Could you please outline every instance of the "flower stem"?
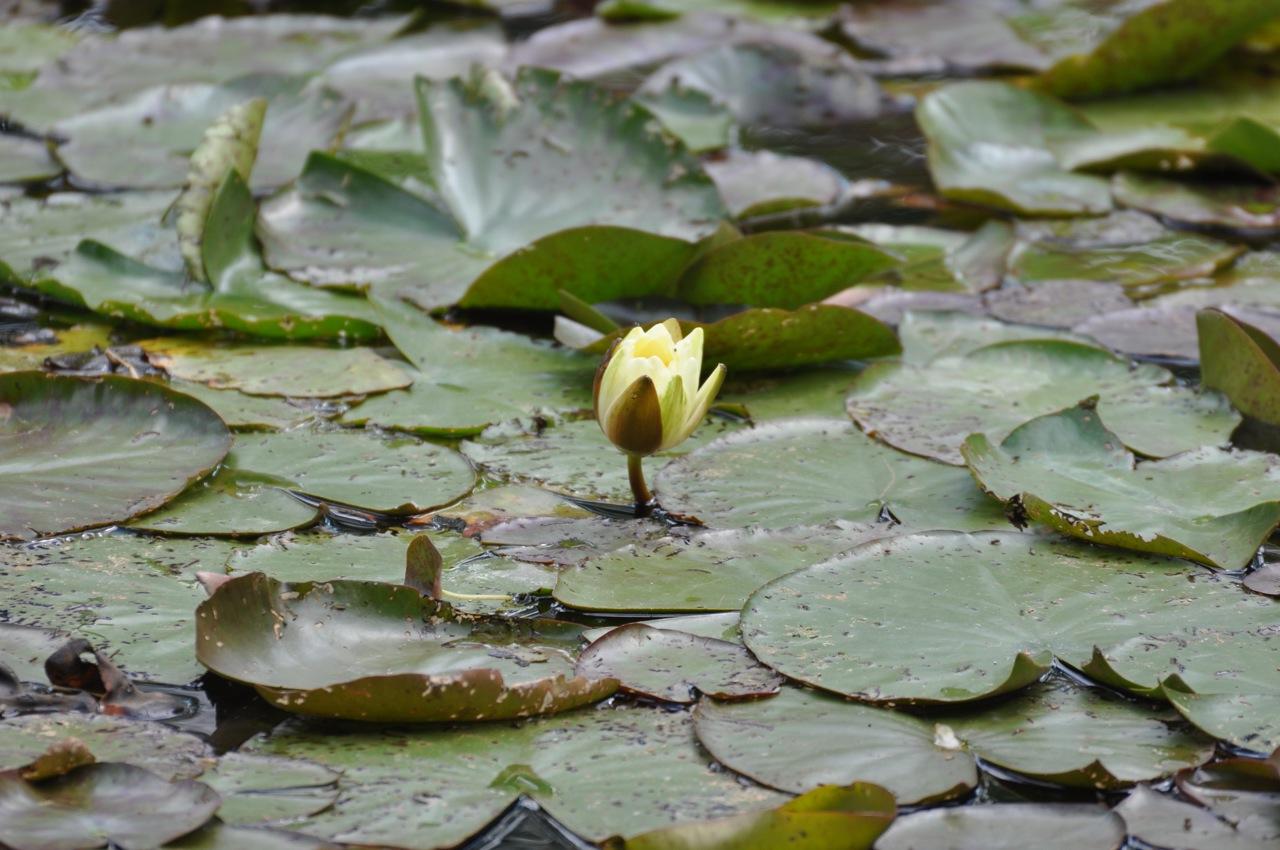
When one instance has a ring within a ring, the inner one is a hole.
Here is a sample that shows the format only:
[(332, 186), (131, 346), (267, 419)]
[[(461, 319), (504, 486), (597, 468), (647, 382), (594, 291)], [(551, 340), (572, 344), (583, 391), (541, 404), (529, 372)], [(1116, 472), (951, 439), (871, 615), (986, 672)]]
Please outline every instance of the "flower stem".
[(630, 485), (635, 499), (636, 516), (646, 516), (652, 511), (654, 504), (654, 498), (648, 487), (644, 477), (642, 466), (643, 459), (641, 455), (628, 454), (628, 469)]

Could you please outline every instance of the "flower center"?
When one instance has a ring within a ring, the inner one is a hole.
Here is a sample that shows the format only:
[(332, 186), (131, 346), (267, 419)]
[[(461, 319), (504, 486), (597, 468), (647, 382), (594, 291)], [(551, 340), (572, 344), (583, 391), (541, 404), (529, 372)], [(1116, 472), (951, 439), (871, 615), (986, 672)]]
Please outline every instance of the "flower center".
[(632, 353), (639, 358), (656, 357), (666, 366), (670, 366), (675, 356), (675, 348), (664, 340), (644, 336), (638, 340)]

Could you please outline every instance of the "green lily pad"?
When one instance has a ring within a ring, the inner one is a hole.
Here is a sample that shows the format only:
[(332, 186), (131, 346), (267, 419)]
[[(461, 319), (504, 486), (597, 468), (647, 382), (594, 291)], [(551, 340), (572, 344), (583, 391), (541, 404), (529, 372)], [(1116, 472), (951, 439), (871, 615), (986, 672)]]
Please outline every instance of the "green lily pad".
[(768, 151), (749, 151), (731, 149), (704, 163), (705, 170), (715, 183), (728, 209), (735, 218), (740, 219), (835, 204), (848, 188), (848, 181), (837, 171), (819, 160), (793, 156), (784, 156)]
[(964, 355), (941, 358), (922, 366), (891, 362), (873, 365), (859, 376), (847, 401), (848, 413), (864, 430), (896, 448), (955, 464), (963, 463), (959, 445), (972, 433), (983, 433), (1000, 440), (1021, 423), (1097, 395), (1099, 415), (1127, 446), (1147, 456), (1161, 457), (1207, 445), (1225, 444), (1240, 420), (1223, 398), (1172, 385), (1172, 375), (1163, 368), (1148, 364), (1135, 365), (1098, 347), (1067, 341), (1027, 340), (993, 344)]
[(53, 630), (7, 623), (0, 623), (0, 665), (12, 671), (19, 681), (40, 681), (44, 676), (44, 660), (67, 643), (68, 637)]
[(209, 406), (233, 430), (287, 430), (323, 420), (331, 416), (332, 412), (325, 409), (323, 402), (294, 401), (290, 399), (266, 396), (250, 396), (236, 390), (214, 389), (202, 383), (174, 380), (169, 383), (173, 389), (193, 397)]
[[(1207, 734), (1246, 749), (1268, 751), (1280, 746), (1280, 690), (1270, 686), (1269, 682), (1247, 683), (1232, 693), (1230, 680), (1217, 688), (1228, 692), (1195, 693), (1185, 688), (1185, 682), (1175, 687), (1173, 683), (1166, 681), (1160, 692), (1186, 720)], [(1207, 684), (1203, 687), (1215, 687)]]
[(722, 402), (743, 404), (747, 409), (753, 422), (761, 423), (776, 419), (807, 417), (839, 417), (844, 411), (844, 400), (860, 369), (849, 363), (838, 363), (823, 367), (789, 372), (762, 373), (740, 378), (730, 375), (719, 397)]
[(814, 790), (783, 804), (773, 811), (732, 816), (694, 824), (681, 824), (638, 835), (625, 841), (626, 850), (725, 850), (732, 848), (755, 850), (784, 846), (811, 850), (871, 850), (876, 838), (886, 830), (896, 815), (895, 798), (882, 788), (864, 782), (847, 787), (828, 787)]
[(1196, 317), (1203, 385), (1219, 390), (1226, 395), (1237, 408), (1252, 418), (1271, 424), (1280, 424), (1280, 343), (1262, 330), (1221, 310), (1209, 309), (1198, 313)]
[(192, 612), (203, 596), (194, 576), (199, 571), (221, 571), (231, 547), (218, 541), (152, 539), (133, 535), (117, 534), (66, 541), (54, 546), (0, 548), (0, 592), (6, 621), (70, 633), (89, 640), (134, 677), (186, 685), (204, 672), (194, 659)]
[(251, 395), (303, 398), (328, 398), (347, 395), (371, 395), (409, 386), (412, 380), (406, 371), (368, 348), (330, 348), (295, 346), (265, 346), (248, 344), (212, 345), (197, 339), (181, 338), (160, 338), (140, 342), (151, 363), (165, 369), (172, 377), (204, 383), (216, 389), (233, 389)]
[(997, 447), (982, 433), (967, 438), (961, 451), (980, 486), (1009, 505), (1011, 513), (1043, 523), (1069, 536), (1140, 551), (1181, 557), (1224, 569), (1244, 568), (1280, 521), (1280, 502), (1266, 495), (1280, 487), (1280, 472), (1273, 455), (1207, 446), (1162, 460), (1135, 464), (1135, 458), (1103, 424), (1090, 403), (1034, 419), (1016, 428)]
[(693, 152), (719, 151), (730, 146), (735, 129), (733, 119), (725, 106), (716, 102), (704, 92), (674, 84), (664, 90), (646, 95), (637, 94), (634, 99), (655, 116), (672, 135), (679, 139)]
[(48, 143), (41, 139), (35, 139), (14, 135), (0, 136), (0, 183), (44, 181), (62, 173), (62, 167), (50, 154)]
[(267, 98), (268, 106), (251, 185), (257, 191), (279, 186), (298, 175), (309, 150), (332, 148), (350, 116), (350, 105), (335, 92), (307, 86), (308, 78), (271, 75), (251, 75), (219, 85), (193, 83), (151, 87), (129, 98), (77, 114), (52, 126), (53, 134), (67, 140), (57, 147), (57, 156), (78, 179), (101, 186), (154, 189), (182, 187), (186, 179), (189, 157), (208, 127), (232, 106), (260, 97)]
[(901, 257), (904, 264), (880, 275), (880, 279), (890, 281), (907, 290), (975, 292), (988, 290), (1000, 285), (1006, 260), (1013, 241), (1013, 230), (1008, 224), (992, 219), (972, 233), (967, 233), (923, 226), (874, 224), (847, 226), (841, 230), (866, 239)]
[(297, 820), (328, 808), (338, 797), (338, 773), (322, 765), (300, 760), (229, 752), (219, 757), (214, 765), (200, 775), (200, 780), (222, 796), (222, 804), (218, 811), (219, 819), (227, 823), (240, 825)]
[[(256, 572), (228, 581), (197, 609), (197, 658), (220, 675), (252, 685), (266, 700), (285, 710), (307, 715), (385, 722), (505, 719), (564, 710), (602, 699), (617, 688), (614, 679), (587, 680), (573, 674), (573, 654), (581, 629), (551, 620), (518, 621), (461, 614), (404, 586), (346, 580), (285, 584)], [(388, 641), (389, 629), (401, 638)]]
[(621, 691), (670, 702), (690, 704), (698, 701), (700, 694), (722, 699), (736, 699), (766, 697), (777, 693), (783, 682), (780, 676), (759, 664), (740, 643), (695, 636), (671, 629), (654, 629), (639, 622), (617, 628), (590, 644), (579, 656), (575, 672), (588, 678), (617, 680)]
[[(671, 629), (697, 636), (733, 642), (741, 643), (738, 628), (739, 613), (735, 611), (718, 613), (660, 617), (656, 619), (636, 621), (656, 629)], [(583, 635), (586, 640), (595, 641), (619, 626), (607, 626), (585, 631)]]
[(885, 510), (912, 529), (945, 528), (972, 530), (1005, 526), (1006, 520), (963, 471), (897, 452), (864, 435), (849, 423), (831, 420), (809, 419), (773, 422), (727, 436), (666, 465), (656, 477), (656, 491), (667, 509), (695, 515), (712, 527), (729, 528), (752, 526), (775, 529), (836, 517), (853, 522), (874, 523)]
[(63, 713), (50, 713), (7, 718), (0, 728), (0, 773), (18, 770), (57, 746), (73, 741), (79, 741), (98, 762), (126, 762), (145, 769), (167, 781), (194, 778), (203, 772), (210, 754), (209, 746), (196, 736), (176, 731), (160, 723), (102, 715)]
[(986, 850), (1017, 850), (1030, 846), (1051, 850), (1119, 850), (1126, 840), (1125, 822), (1116, 814), (1089, 804), (1007, 803), (994, 805), (943, 808), (913, 813), (899, 818), (877, 842), (877, 850), (912, 850), (925, 847), (980, 847)]
[(1052, 328), (1070, 329), (1091, 318), (1131, 308), (1135, 304), (1120, 284), (1091, 281), (1060, 280), (1042, 283), (1032, 286), (1012, 286), (985, 293), (984, 302), (990, 315), (1003, 321), (1039, 325)]
[[(867, 543), (843, 557), (787, 575), (757, 590), (744, 607), (741, 626), (745, 643), (761, 661), (790, 678), (865, 700), (962, 703), (1023, 688), (1038, 679), (1055, 656), (1108, 684), (1148, 695), (1158, 695), (1160, 682), (1175, 671), (1197, 692), (1223, 692), (1225, 685), (1264, 687), (1280, 654), (1276, 636), (1270, 635), (1279, 602), (1240, 591), (1236, 584), (1186, 562), (1094, 547), (1070, 540), (1029, 535), (932, 533), (908, 535)], [(921, 609), (935, 611), (928, 620), (917, 616)]]
[(1273, 753), (1269, 758), (1262, 760), (1241, 758), (1229, 759), (1181, 773), (1177, 781), (1178, 790), (1191, 800), (1205, 806), (1243, 831), (1280, 839), (1280, 757)]
[(537, 718), (518, 724), (490, 723), (450, 727), (358, 731), (338, 736), (300, 725), (289, 725), (249, 744), (249, 751), (316, 761), (342, 771), (343, 795), (332, 809), (311, 817), (298, 828), (339, 841), (427, 850), (467, 840), (523, 793), (536, 801), (563, 825), (585, 839), (600, 841), (615, 835), (627, 837), (668, 825), (763, 810), (779, 805), (787, 798), (713, 768), (697, 746), (688, 713), (622, 705)]
[[(211, 284), (194, 283), (176, 263), (162, 267), (149, 265), (121, 252), (117, 247), (86, 239), (63, 261), (23, 283), (54, 298), (105, 315), (157, 326), (184, 330), (227, 329), (270, 338), (371, 340), (380, 334), (366, 302), (353, 296), (317, 290), (264, 270), (253, 235), (254, 203), (248, 189), (235, 171), (230, 173), (214, 197), (202, 243), (204, 265)], [(168, 248), (163, 256), (176, 262)]]
[(625, 518), (534, 516), (503, 521), (481, 530), (479, 536), (484, 545), (499, 547), (498, 552), (505, 558), (558, 567), (579, 565), (590, 558), (610, 552), (627, 544), (662, 537), (669, 530), (659, 524), (633, 522)]
[(874, 80), (843, 50), (834, 47), (824, 55), (794, 50), (780, 43), (730, 44), (677, 59), (657, 69), (639, 89), (642, 94), (657, 94), (673, 84), (707, 93), (714, 101), (724, 104), (738, 122), (745, 125), (788, 126), (814, 126), (850, 122), (875, 116), (881, 108), (881, 94)]
[(1252, 235), (1280, 233), (1280, 199), (1273, 185), (1262, 183), (1236, 183), (1225, 185), (1218, 183), (1193, 184), (1131, 172), (1123, 172), (1113, 176), (1112, 191), (1117, 201), (1125, 206), (1160, 216), (1165, 219), (1196, 225), (1228, 228)]
[(296, 833), (273, 829), (236, 826), (230, 826), (215, 820), (204, 827), (165, 845), (165, 850), (334, 850), (334, 846), (329, 842)]
[(1176, 847), (1180, 850), (1267, 850), (1275, 845), (1276, 835), (1248, 832), (1220, 819), (1211, 812), (1198, 806), (1176, 800), (1145, 787), (1136, 788), (1113, 812), (1123, 817), (1129, 834), (1153, 846)]
[(1017, 241), (1009, 257), (1008, 275), (1013, 281), (1028, 286), (1039, 286), (1051, 281), (1091, 281), (1120, 283), (1135, 297), (1151, 294), (1170, 283), (1207, 276), (1228, 265), (1243, 251), (1242, 247), (1197, 234), (1170, 230), (1145, 214), (1130, 210), (1116, 213), (1101, 219), (1024, 222), (1017, 228)]
[(893, 534), (893, 526), (837, 523), (827, 526), (815, 526), (773, 531), (731, 529), (699, 533), (689, 537), (669, 536), (647, 543), (635, 543), (588, 559), (580, 566), (561, 570), (554, 594), (562, 604), (586, 610), (637, 613), (662, 611), (679, 612), (724, 611), (738, 610), (755, 589), (786, 573), (822, 561), (863, 541)]
[(216, 792), (204, 784), (190, 780), (171, 783), (141, 768), (123, 764), (92, 764), (36, 785), (14, 777), (0, 775), (0, 840), (15, 850), (86, 850), (113, 845), (129, 850), (144, 850), (196, 830), (213, 816), (221, 801)]
[(230, 447), (230, 434), (220, 419), (204, 404), (160, 385), (116, 377), (87, 381), (32, 372), (0, 374), (0, 478), (8, 495), (0, 506), (0, 539), (17, 539), (56, 534), (122, 521), (159, 508), (220, 463)]
[(911, 311), (905, 313), (897, 328), (903, 349), (902, 362), (915, 365), (924, 365), (944, 357), (963, 356), (986, 346), (1003, 342), (1039, 340), (1063, 340), (1075, 342), (1085, 342), (1081, 337), (1061, 330), (1030, 325), (1012, 324), (959, 312)]
[[(690, 152), (664, 136), (644, 109), (629, 101), (615, 101), (590, 83), (562, 81), (553, 71), (523, 70), (511, 81), (489, 71), (468, 81), (418, 82), (427, 162), (444, 210), (346, 163), (313, 155), (297, 188), (264, 205), (260, 231), (270, 265), (314, 282), (372, 287), (391, 296), (403, 294), (425, 308), (450, 305), (493, 262), (553, 233), (588, 226), (607, 226), (609, 235), (644, 256), (653, 250), (682, 252), (682, 243), (713, 231), (724, 210), (713, 185)], [(517, 286), (523, 262), (512, 260), (506, 273), (517, 276), (504, 286)], [(625, 193), (630, 203), (620, 207), (610, 199)], [(587, 272), (600, 260), (582, 257)]]
[[(275, 433), (240, 433), (220, 470), (164, 509), (134, 523), (134, 527), (155, 531), (185, 534), (243, 535), (288, 530), (310, 523), (317, 515), (315, 502), (395, 515), (420, 513), (455, 502), (470, 491), (476, 477), (467, 459), (451, 449), (405, 437), (385, 439), (371, 433), (348, 430), (301, 430)], [(311, 498), (305, 501), (293, 498), (292, 492)], [(362, 470), (360, 475), (352, 475), (353, 467)]]
[(110, 346), (112, 329), (109, 325), (93, 323), (81, 323), (57, 331), (55, 340), (51, 342), (40, 341), (17, 345), (0, 347), (0, 372), (41, 370), (47, 358), (90, 351), (94, 347), (105, 348)]
[(1073, 173), (1062, 166), (1050, 147), (1056, 138), (1088, 134), (1093, 130), (1088, 122), (1054, 99), (998, 82), (964, 82), (947, 85), (926, 95), (917, 107), (916, 118), (929, 142), (929, 166), (935, 184), (944, 197), (1035, 215), (1106, 213), (1112, 206), (1107, 180), (1095, 175)]

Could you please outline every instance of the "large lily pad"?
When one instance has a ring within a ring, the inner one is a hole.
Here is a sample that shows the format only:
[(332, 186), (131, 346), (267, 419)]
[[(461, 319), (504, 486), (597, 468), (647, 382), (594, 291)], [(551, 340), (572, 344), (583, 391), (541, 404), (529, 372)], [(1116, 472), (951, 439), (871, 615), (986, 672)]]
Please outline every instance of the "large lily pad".
[(1220, 692), (1197, 693), (1190, 691), (1182, 681), (1166, 680), (1160, 692), (1186, 720), (1207, 734), (1247, 750), (1268, 751), (1280, 748), (1280, 690), (1274, 687), (1274, 682), (1264, 680), (1246, 681), (1236, 688), (1229, 679), (1204, 688), (1217, 688)]
[(176, 731), (160, 723), (102, 715), (54, 713), (28, 715), (6, 719), (0, 727), (0, 773), (19, 770), (53, 749), (73, 741), (78, 742), (99, 762), (126, 762), (145, 769), (166, 780), (194, 778), (202, 772), (210, 752), (208, 745), (196, 736)]
[(451, 727), (360, 731), (339, 736), (300, 726), (287, 726), (249, 745), (250, 751), (308, 759), (343, 771), (343, 795), (332, 809), (307, 819), (304, 830), (339, 841), (427, 850), (455, 845), (471, 836), (522, 794), (533, 798), (564, 826), (586, 839), (600, 841), (615, 835), (626, 837), (672, 824), (769, 809), (785, 801), (784, 795), (746, 783), (713, 766), (697, 746), (688, 713), (633, 706), (571, 712), (515, 724), (490, 723)]
[(58, 546), (14, 546), (0, 549), (0, 595), (5, 621), (77, 634), (107, 653), (132, 676), (186, 685), (203, 672), (194, 659), (192, 612), (203, 596), (194, 576), (199, 571), (220, 571), (230, 552), (229, 545), (211, 540), (164, 540), (119, 533), (60, 542)]
[(61, 533), (129, 519), (160, 507), (221, 462), (230, 446), (230, 433), (216, 414), (201, 402), (156, 384), (112, 377), (89, 381), (45, 375), (36, 371), (0, 374), (0, 476), (6, 496), (0, 506), (0, 536), (6, 540)]
[(1221, 819), (1209, 810), (1165, 796), (1149, 788), (1139, 787), (1112, 811), (1122, 817), (1130, 834), (1146, 844), (1165, 847), (1176, 847), (1180, 850), (1267, 850), (1275, 844), (1277, 835), (1238, 828), (1229, 822)]
[[(1220, 692), (1253, 684), (1265, 691), (1280, 652), (1273, 626), (1280, 602), (1240, 591), (1234, 583), (1187, 563), (1032, 535), (935, 533), (904, 536), (868, 543), (841, 558), (782, 577), (756, 591), (744, 608), (741, 626), (745, 644), (765, 663), (791, 678), (859, 698), (878, 701), (965, 702), (1022, 688), (1039, 678), (1055, 656), (1112, 685), (1154, 695), (1166, 676), (1177, 672), (1196, 692)], [(925, 607), (935, 613), (926, 620), (917, 615)]]
[[(136, 528), (185, 534), (257, 535), (307, 525), (317, 516), (315, 502), (395, 515), (419, 513), (447, 505), (468, 494), (476, 476), (467, 460), (453, 450), (407, 437), (386, 439), (371, 433), (348, 430), (297, 430), (284, 433), (239, 433), (225, 463), (215, 475), (199, 484), (163, 510), (134, 523)], [(353, 476), (353, 465), (362, 472)], [(310, 498), (298, 500), (295, 493)]]
[(1088, 804), (1062, 804), (1007, 803), (998, 805), (932, 809), (900, 817), (877, 842), (877, 850), (912, 850), (925, 847), (980, 847), (986, 850), (1020, 850), (1030, 845), (1045, 850), (1119, 850), (1124, 844), (1126, 835), (1125, 822), (1116, 814)]
[(892, 534), (894, 526), (839, 523), (826, 526), (813, 526), (773, 531), (728, 529), (685, 536), (668, 536), (649, 543), (635, 543), (587, 559), (579, 566), (561, 570), (554, 596), (568, 606), (593, 611), (630, 612), (690, 612), (738, 610), (754, 589), (779, 576), (826, 559), (864, 541)]
[(1064, 534), (1124, 548), (1188, 558), (1217, 568), (1236, 569), (1246, 566), (1280, 520), (1280, 501), (1270, 494), (1280, 494), (1280, 469), (1273, 454), (1204, 447), (1162, 460), (1137, 464), (1116, 435), (1104, 426), (1092, 405), (1083, 405), (1025, 422), (996, 447), (984, 434), (974, 434), (961, 448), (971, 471), (984, 489), (1009, 504), (1011, 512), (1047, 525)]
[(84, 850), (113, 845), (129, 850), (144, 850), (194, 831), (211, 818), (221, 803), (220, 796), (205, 784), (189, 780), (170, 783), (144, 769), (122, 764), (95, 764), (79, 768), (63, 776), (33, 785), (15, 777), (0, 775), (0, 841), (17, 850)]
[(588, 646), (579, 657), (575, 671), (588, 678), (616, 678), (622, 691), (676, 703), (693, 703), (703, 694), (720, 699), (767, 697), (777, 693), (783, 681), (777, 674), (759, 664), (740, 643), (696, 636), (675, 630), (652, 628), (639, 622), (614, 629)]
[(245, 754), (232, 752), (224, 754), (200, 776), (200, 780), (216, 791), (223, 799), (218, 812), (219, 820), (232, 824), (258, 824), (268, 822), (297, 820), (328, 808), (338, 796), (338, 773), (322, 765), (300, 760)]
[(581, 629), (551, 620), (517, 621), (461, 614), (404, 586), (342, 580), (319, 583), (284, 584), (256, 572), (228, 581), (197, 609), (197, 658), (218, 674), (253, 685), (264, 698), (283, 709), (301, 714), (371, 721), (425, 721), (503, 719), (564, 710), (607, 697), (618, 685), (613, 679), (587, 680), (573, 674), (573, 654)]
[(218, 389), (234, 389), (250, 395), (283, 396), (298, 398), (327, 398), (348, 395), (371, 395), (409, 386), (412, 380), (407, 372), (368, 348), (333, 348), (239, 344), (216, 346), (195, 339), (163, 338), (140, 342), (152, 364), (159, 366), (175, 378), (201, 382)]
[(967, 475), (945, 465), (902, 454), (871, 439), (846, 422), (810, 419), (773, 422), (722, 438), (662, 468), (656, 479), (656, 489), (666, 508), (696, 515), (712, 527), (729, 528), (751, 526), (774, 529), (837, 518), (862, 523), (875, 522), (886, 512), (912, 529), (939, 528), (971, 530), (1004, 526), (1005, 520)]
[(1148, 364), (1135, 365), (1098, 347), (1067, 341), (1028, 340), (994, 344), (963, 355), (939, 358), (922, 367), (899, 363), (874, 364), (859, 376), (847, 401), (848, 413), (865, 431), (900, 449), (955, 464), (964, 462), (958, 449), (969, 434), (982, 432), (997, 440), (1028, 419), (1059, 410), (1096, 395), (1100, 416), (1127, 446), (1145, 455), (1160, 457), (1199, 447), (1226, 443), (1240, 419), (1221, 396), (1196, 392), (1172, 385), (1173, 377), (1166, 369)]

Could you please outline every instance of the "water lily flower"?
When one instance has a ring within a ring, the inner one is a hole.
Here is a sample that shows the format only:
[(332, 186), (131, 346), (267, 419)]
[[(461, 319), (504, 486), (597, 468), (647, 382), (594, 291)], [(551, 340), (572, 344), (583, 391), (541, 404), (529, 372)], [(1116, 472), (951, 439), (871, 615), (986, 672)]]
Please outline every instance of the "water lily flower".
[(654, 501), (644, 481), (641, 465), (643, 457), (675, 446), (687, 439), (702, 420), (724, 381), (727, 367), (720, 363), (699, 386), (702, 365), (703, 333), (699, 327), (685, 337), (676, 319), (669, 319), (648, 329), (635, 327), (614, 344), (602, 361), (595, 376), (594, 395), (596, 417), (606, 437), (627, 455), (632, 488), (639, 512)]

